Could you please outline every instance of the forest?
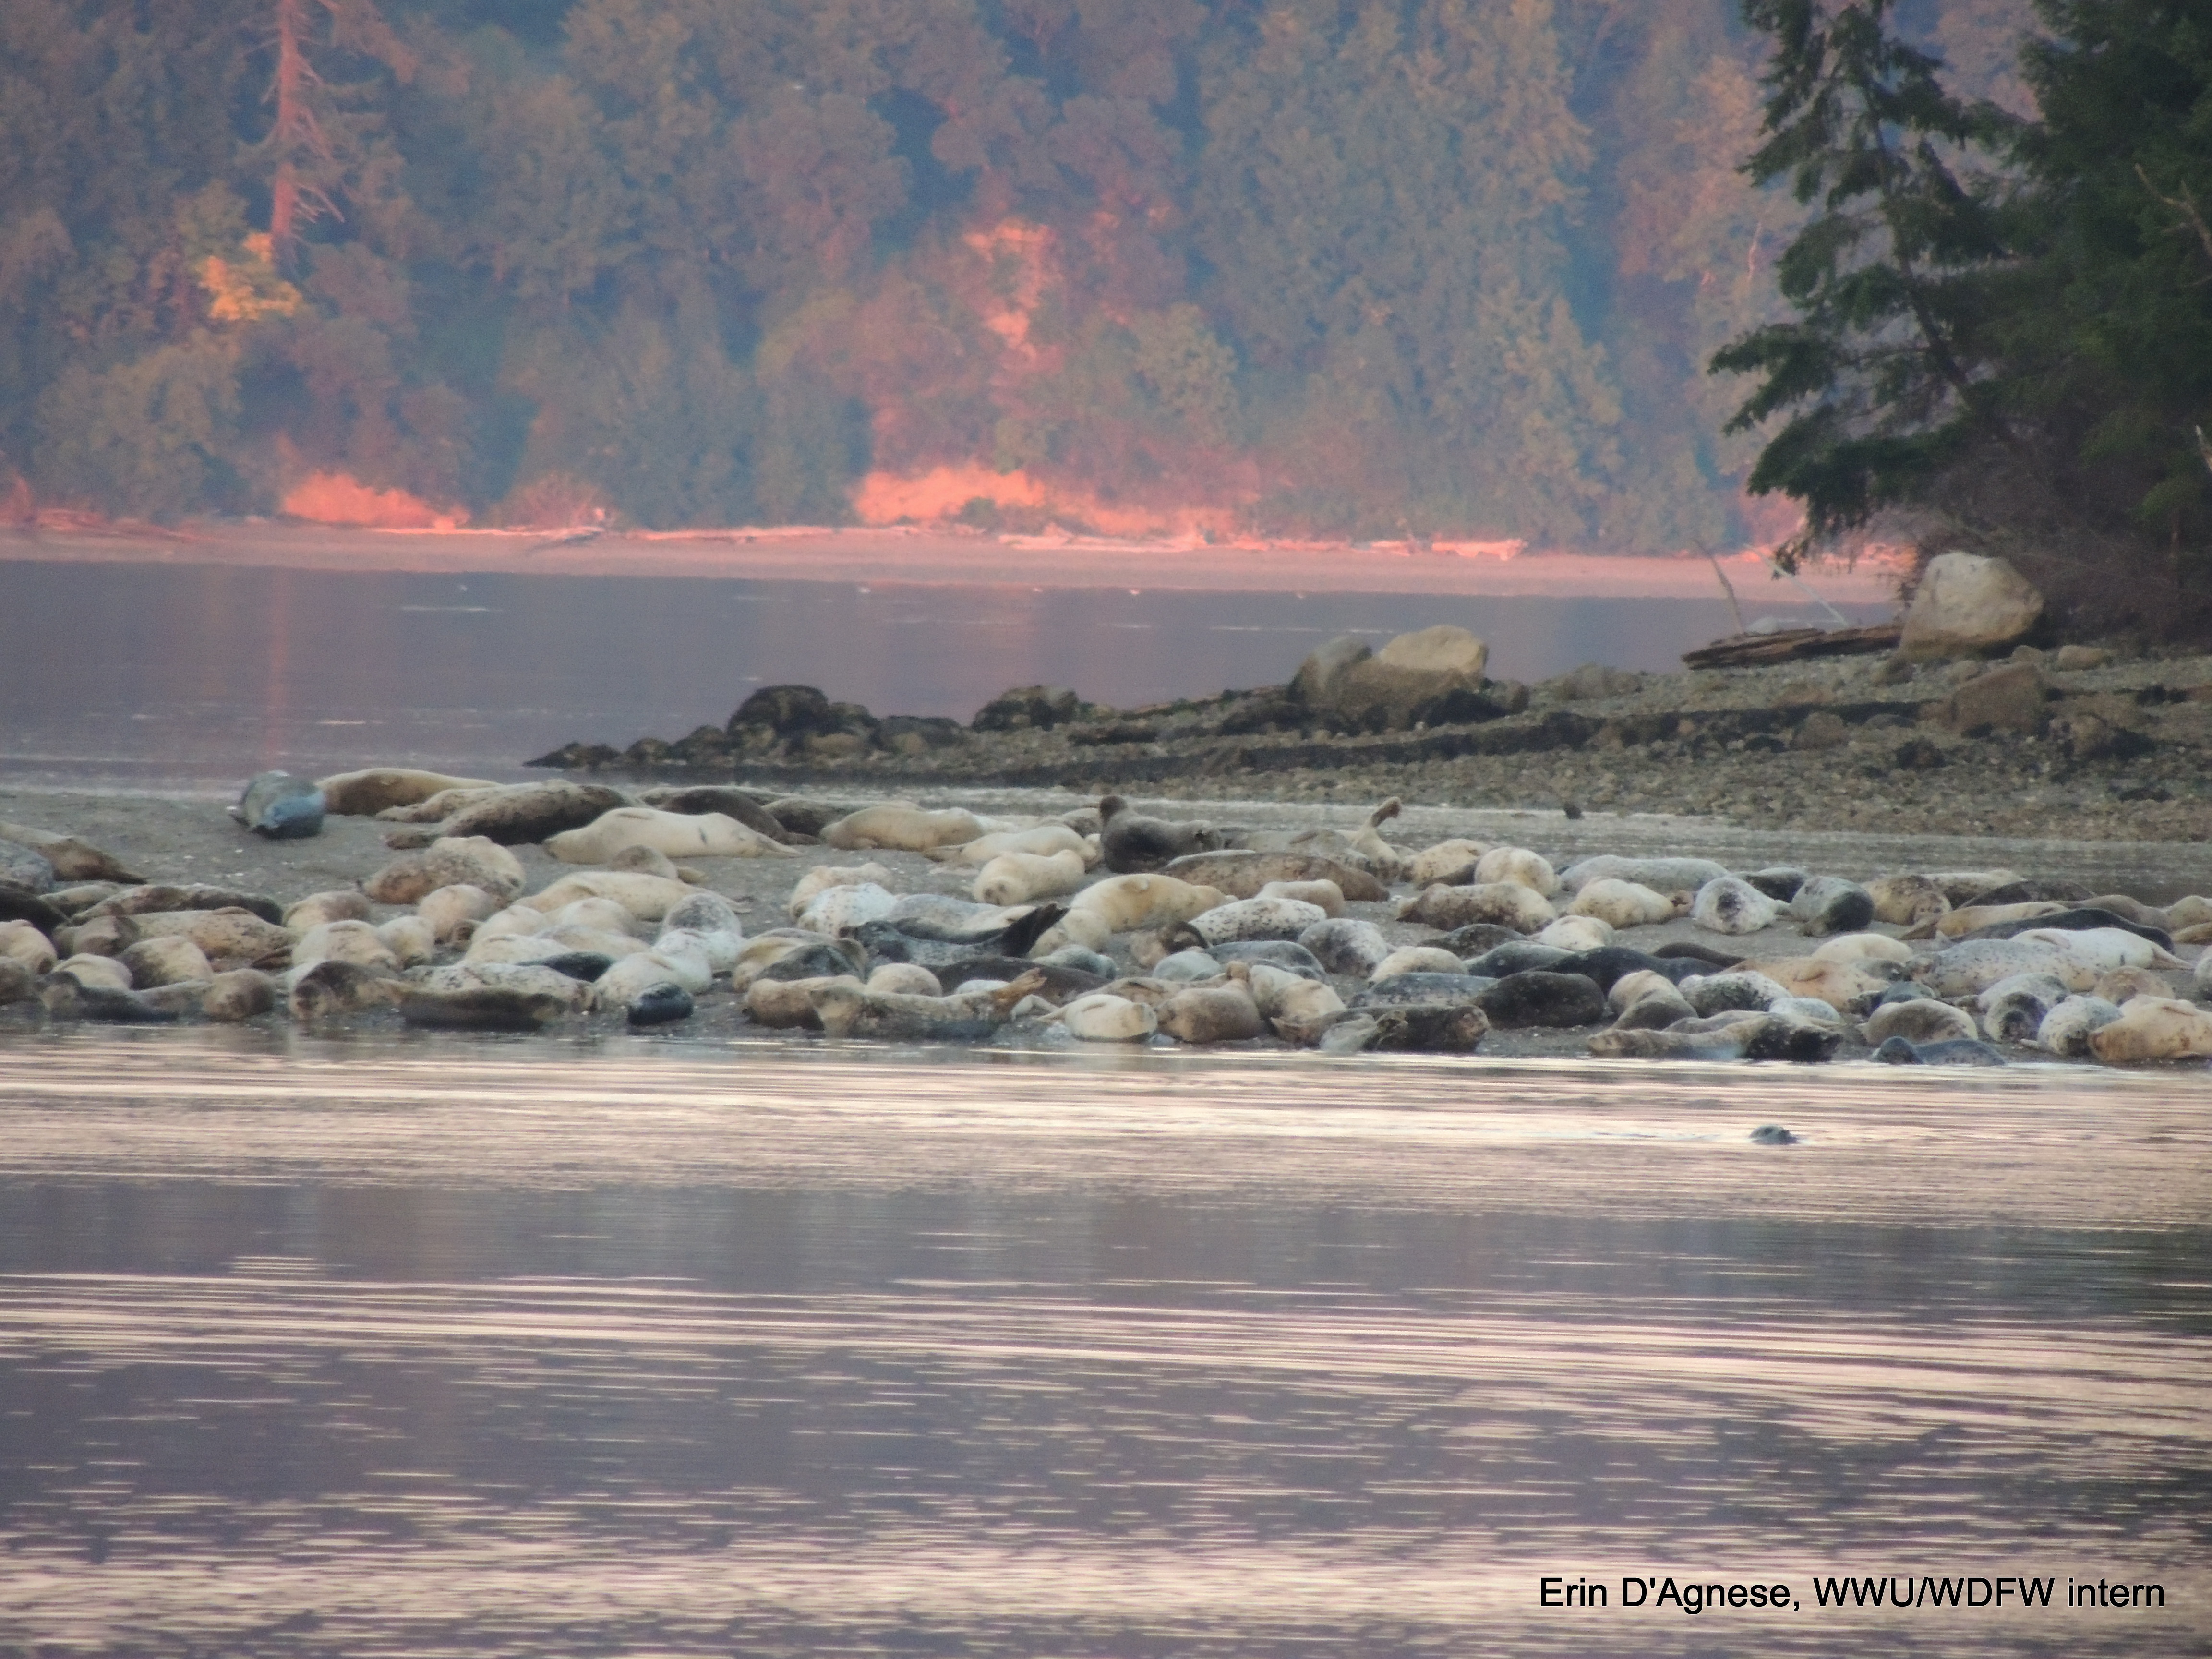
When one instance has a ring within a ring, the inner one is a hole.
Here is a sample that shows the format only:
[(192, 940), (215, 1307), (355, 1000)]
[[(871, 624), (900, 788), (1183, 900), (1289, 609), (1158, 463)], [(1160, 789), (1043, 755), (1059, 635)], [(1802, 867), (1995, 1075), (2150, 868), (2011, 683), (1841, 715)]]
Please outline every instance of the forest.
[[(1749, 496), (1752, 467), (1790, 411), (1787, 395), (1730, 427), (1765, 360), (1710, 375), (1713, 355), (1802, 313), (1776, 276), (1822, 204), (1742, 170), (1765, 141), (1775, 40), (1726, 0), (10, 0), (0, 9), (0, 484), (16, 501), (153, 519), (249, 514), (556, 525), (594, 514), (644, 526), (922, 520), (1299, 534), (1494, 537), (1623, 553), (1721, 547), (1788, 530), (1806, 481)], [(2021, 117), (2034, 106), (2017, 54), (2039, 18), (2026, 0), (1921, 0), (1893, 9), (1900, 35), (1940, 65), (1948, 94)]]

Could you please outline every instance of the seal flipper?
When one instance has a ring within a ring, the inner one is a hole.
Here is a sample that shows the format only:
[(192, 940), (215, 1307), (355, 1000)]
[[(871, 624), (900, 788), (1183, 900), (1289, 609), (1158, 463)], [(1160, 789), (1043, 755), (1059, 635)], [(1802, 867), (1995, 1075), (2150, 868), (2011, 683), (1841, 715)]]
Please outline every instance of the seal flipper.
[(1068, 911), (1064, 904), (1043, 903), (1034, 906), (1026, 915), (1018, 918), (1007, 926), (1000, 943), (1000, 948), (1004, 955), (1013, 957), (1025, 957), (1040, 938), (1065, 918)]

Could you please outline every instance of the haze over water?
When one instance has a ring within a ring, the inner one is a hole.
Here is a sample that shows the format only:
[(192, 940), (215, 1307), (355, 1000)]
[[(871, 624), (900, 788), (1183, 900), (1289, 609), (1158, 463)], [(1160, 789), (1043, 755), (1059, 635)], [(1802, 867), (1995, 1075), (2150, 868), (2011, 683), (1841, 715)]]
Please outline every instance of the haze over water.
[[(24, 1037), (0, 1049), (0, 1619), (13, 1650), (133, 1654), (1864, 1652), (2075, 1654), (2202, 1650), (2212, 1462), (2205, 1285), (2212, 1261), (2212, 1145), (2201, 1079), (2048, 1071), (1899, 1079), (1895, 1072), (1159, 1056), (976, 1056), (649, 1041), (374, 1043), (167, 1034), (149, 1040)], [(1818, 1611), (1814, 1574), (2055, 1574), (2161, 1583), (2163, 1613)], [(1541, 1611), (1543, 1574), (1789, 1582), (1794, 1613)], [(1753, 1146), (1762, 1121), (1792, 1125), (1803, 1146)]]

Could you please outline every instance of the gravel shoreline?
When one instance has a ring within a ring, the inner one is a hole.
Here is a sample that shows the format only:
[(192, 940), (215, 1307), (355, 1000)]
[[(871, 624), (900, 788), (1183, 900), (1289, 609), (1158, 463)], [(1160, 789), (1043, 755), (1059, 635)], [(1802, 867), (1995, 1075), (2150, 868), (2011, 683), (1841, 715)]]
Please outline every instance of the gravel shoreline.
[[(710, 727), (682, 739), (647, 738), (623, 752), (569, 750), (574, 775), (640, 781), (734, 780), (762, 788), (933, 796), (1015, 785), (1093, 797), (1109, 790), (1192, 802), (1227, 799), (1352, 805), (1393, 795), (1424, 806), (1666, 814), (1763, 830), (2189, 843), (2212, 840), (2212, 656), (2147, 656), (2061, 669), (2062, 656), (2026, 649), (2004, 661), (1923, 665), (1916, 670), (1871, 655), (1656, 676), (1588, 670), (1533, 688), (1498, 688), (1500, 708), (1523, 707), (1479, 722), (1381, 733), (1329, 732), (1273, 688), (1129, 711), (1087, 708), (1051, 728), (975, 732), (909, 752), (830, 753), (819, 740), (753, 752)], [(1997, 702), (1998, 722), (1978, 721), (1978, 698)]]

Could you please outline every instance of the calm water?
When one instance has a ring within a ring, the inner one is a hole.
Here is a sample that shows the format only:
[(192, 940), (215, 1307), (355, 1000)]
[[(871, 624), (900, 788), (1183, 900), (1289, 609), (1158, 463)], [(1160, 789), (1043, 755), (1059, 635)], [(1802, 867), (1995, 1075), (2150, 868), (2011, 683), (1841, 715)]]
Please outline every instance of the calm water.
[[(2212, 1134), (2203, 1079), (2015, 1070), (2001, 1078), (1491, 1063), (920, 1058), (649, 1042), (344, 1044), (217, 1035), (0, 1042), (0, 1652), (137, 1655), (2178, 1653), (2206, 1650), (2212, 1498)], [(2060, 1606), (2032, 1613), (1820, 1611), (1816, 1574), (2054, 1575)], [(1541, 1611), (1543, 1574), (1789, 1583), (1791, 1613)], [(2162, 1583), (2163, 1613), (2069, 1610), (2067, 1577)], [(1774, 1119), (1806, 1137), (1789, 1151), (1753, 1147), (1746, 1132)]]
[[(500, 575), (341, 574), (248, 568), (117, 566), (0, 562), (0, 779), (21, 784), (104, 777), (147, 784), (223, 782), (274, 764), (308, 772), (376, 761), (410, 761), (498, 774), (571, 738), (626, 744), (641, 734), (678, 738), (702, 723), (719, 724), (759, 684), (805, 682), (878, 712), (968, 716), (1007, 686), (1048, 682), (1119, 707), (1285, 681), (1314, 646), (1343, 632), (1387, 636), (1444, 621), (1467, 626), (1492, 642), (1494, 675), (1539, 679), (1590, 660), (1656, 670), (1732, 626), (1720, 599), (1460, 599), (1392, 595), (1212, 593)], [(1881, 607), (1843, 609), (1870, 621)]]

